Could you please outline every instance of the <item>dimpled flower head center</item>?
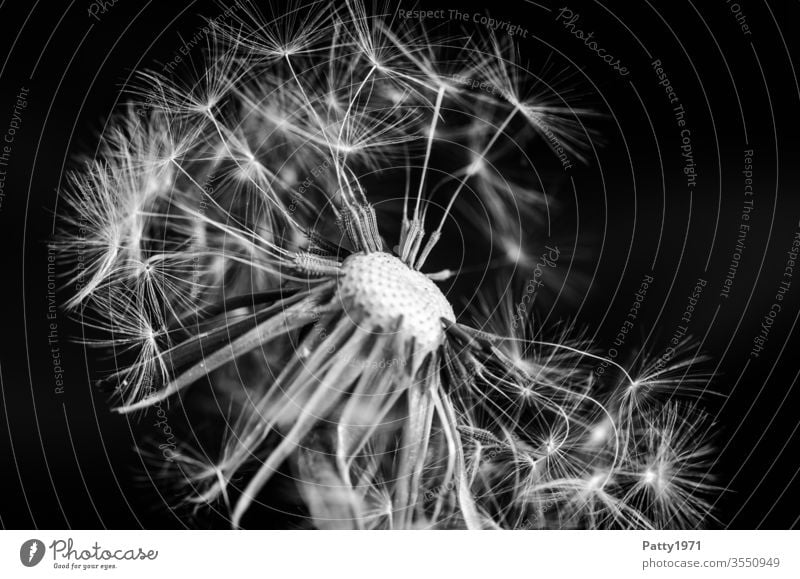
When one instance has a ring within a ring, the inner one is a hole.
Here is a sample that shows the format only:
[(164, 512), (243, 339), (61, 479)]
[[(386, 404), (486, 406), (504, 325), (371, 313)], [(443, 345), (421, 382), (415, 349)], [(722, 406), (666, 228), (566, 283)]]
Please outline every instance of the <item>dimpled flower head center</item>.
[(361, 327), (372, 331), (376, 329), (387, 330), (396, 326), (398, 319), (403, 318), (398, 331), (409, 338), (414, 337), (418, 352), (424, 354), (434, 350), (442, 343), (444, 335), (441, 319), (456, 320), (452, 307), (436, 285), (423, 274), (410, 268), (390, 253), (377, 252), (365, 254), (361, 253), (350, 256), (343, 263), (339, 285), (339, 294), (346, 310)]

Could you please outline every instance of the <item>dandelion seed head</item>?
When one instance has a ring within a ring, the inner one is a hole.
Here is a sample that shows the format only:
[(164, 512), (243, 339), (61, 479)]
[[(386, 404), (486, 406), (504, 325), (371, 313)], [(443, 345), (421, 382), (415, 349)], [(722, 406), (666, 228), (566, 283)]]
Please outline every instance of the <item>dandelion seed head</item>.
[(355, 318), (357, 324), (387, 330), (400, 323), (399, 331), (409, 339), (413, 339), (419, 349), (419, 354), (424, 355), (441, 345), (444, 336), (441, 319), (455, 321), (455, 315), (451, 305), (435, 284), (420, 272), (411, 269), (399, 259), (387, 253), (377, 252), (350, 256), (343, 262), (339, 286), (339, 295), (347, 312)]
[[(701, 474), (708, 453), (692, 414), (663, 402), (688, 383), (692, 392), (705, 388), (707, 376), (685, 376), (689, 363), (679, 354), (616, 380), (596, 373), (599, 346), (575, 337), (572, 324), (564, 323), (550, 340), (533, 320), (539, 284), (560, 280), (555, 255), (548, 254), (546, 267), (533, 235), (549, 224), (556, 206), (524, 164), (532, 134), (580, 159), (589, 134), (579, 117), (590, 114), (524, 76), (513, 43), (490, 38), (431, 38), (420, 24), (369, 14), (361, 1), (349, 0), (346, 5), (283, 6), (277, 18), (263, 16), (251, 1), (242, 2), (225, 23), (212, 21), (204, 65), (173, 74), (142, 73), (147, 106), (111, 118), (95, 159), (71, 175), (62, 247), (70, 258), (69, 281), (79, 286), (68, 304), (120, 361), (120, 369), (106, 379), (122, 398), (121, 413), (144, 411), (180, 393), (202, 397), (195, 384), (210, 382), (215, 406), (227, 401), (213, 457), (182, 442), (174, 457), (191, 505), (224, 503), (237, 527), (277, 472), (288, 467), (296, 477), (298, 497), (316, 528), (525, 528), (532, 513), (539, 528), (659, 527), (700, 520), (707, 507), (703, 494), (711, 488)], [(499, 256), (490, 266), (503, 296), (478, 295), (483, 320), (477, 326), (457, 317), (450, 301), (433, 281), (447, 279), (455, 269), (426, 273), (426, 259), (447, 258), (445, 223), (470, 220)], [(524, 288), (529, 302), (507, 292), (506, 269), (533, 270), (542, 274)], [(467, 60), (469, 78), (488, 82), (493, 92), (468, 90), (450, 74)], [(474, 196), (480, 211), (464, 199)]]

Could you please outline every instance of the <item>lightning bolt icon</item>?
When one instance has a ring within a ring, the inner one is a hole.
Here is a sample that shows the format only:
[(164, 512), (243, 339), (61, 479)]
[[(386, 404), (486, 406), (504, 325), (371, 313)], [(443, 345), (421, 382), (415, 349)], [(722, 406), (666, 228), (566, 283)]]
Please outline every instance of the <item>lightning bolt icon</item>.
[(29, 556), (29, 562), (31, 562), (34, 556), (38, 550), (38, 544), (35, 542), (33, 542), (30, 547)]

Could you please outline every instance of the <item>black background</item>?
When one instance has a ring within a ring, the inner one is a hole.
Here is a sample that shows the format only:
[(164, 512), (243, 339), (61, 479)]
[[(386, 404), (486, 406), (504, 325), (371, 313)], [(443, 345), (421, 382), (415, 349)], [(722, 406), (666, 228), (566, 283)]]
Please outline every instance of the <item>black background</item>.
[[(589, 257), (582, 265), (591, 282), (578, 302), (557, 303), (552, 318), (568, 314), (588, 329), (601, 349), (613, 339), (644, 274), (656, 277), (630, 343), (658, 353), (670, 337), (698, 277), (709, 280), (691, 329), (711, 356), (717, 389), (728, 397), (707, 402), (719, 428), (715, 474), (726, 489), (717, 499), (719, 526), (737, 528), (789, 528), (799, 526), (800, 459), (797, 319), (800, 314), (800, 278), (795, 279), (760, 359), (749, 359), (752, 340), (772, 302), (800, 216), (798, 142), (800, 89), (793, 59), (799, 59), (795, 29), (800, 11), (797, 1), (739, 1), (752, 35), (744, 35), (725, 0), (538, 3), (516, 0), (488, 6), (432, 2), (401, 7), (421, 9), (452, 8), (468, 13), (479, 11), (526, 28), (528, 38), (517, 38), (521, 59), (536, 68), (551, 55), (573, 67), (570, 82), (584, 94), (581, 99), (607, 115), (592, 122), (604, 139), (590, 163), (571, 172), (575, 185), (555, 175), (550, 193), (562, 197), (566, 209), (562, 225)], [(112, 415), (105, 395), (95, 391), (86, 377), (91, 355), (70, 341), (79, 330), (60, 312), (57, 321), (65, 385), (63, 393), (56, 393), (47, 315), (47, 241), (52, 233), (58, 190), (76, 152), (92, 152), (97, 133), (124, 94), (123, 89), (133, 70), (165, 60), (222, 8), (209, 2), (136, 2), (121, 0), (93, 19), (88, 13), (91, 2), (1, 3), (0, 133), (7, 128), (19, 88), (29, 88), (28, 103), (14, 141), (0, 216), (2, 236), (2, 362), (0, 448), (3, 497), (0, 503), (0, 524), (8, 528), (166, 528), (205, 523), (179, 517), (169, 506), (171, 497), (145, 478), (133, 444), (149, 426)], [(688, 114), (699, 177), (690, 199), (682, 174), (678, 130), (650, 62), (661, 59)], [(755, 204), (745, 250), (728, 300), (718, 297), (735, 245), (743, 199), (743, 150), (754, 149)], [(565, 5), (580, 15), (579, 25), (627, 65), (631, 75), (621, 78), (555, 21), (555, 12)], [(476, 281), (459, 279), (462, 290)], [(435, 24), (444, 28), (455, 24), (442, 20)]]

